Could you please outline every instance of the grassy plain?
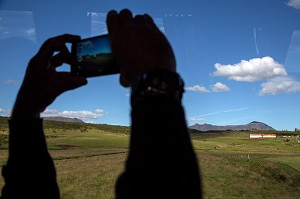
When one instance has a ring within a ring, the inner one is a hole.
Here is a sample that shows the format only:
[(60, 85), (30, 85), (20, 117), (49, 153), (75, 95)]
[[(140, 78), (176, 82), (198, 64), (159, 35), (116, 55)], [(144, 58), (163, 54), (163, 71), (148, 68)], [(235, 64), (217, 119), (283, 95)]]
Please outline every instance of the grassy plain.
[[(249, 140), (249, 132), (227, 132), (225, 133), (192, 133), (191, 136), (196, 153), (198, 158), (202, 176), (203, 187), (205, 194), (205, 198), (245, 198), (249, 199), (272, 198), (280, 198), (292, 199), (300, 198), (300, 147), (297, 138), (286, 138), (278, 137), (275, 139), (261, 139)], [(61, 195), (63, 199), (85, 198), (89, 199), (98, 198), (114, 198), (114, 186), (118, 177), (123, 170), (128, 151), (129, 137), (129, 128), (118, 126), (55, 122), (45, 121), (45, 131), (49, 150), (54, 160), (57, 171), (58, 182), (60, 187)], [(0, 166), (4, 165), (7, 158), (7, 139), (8, 131), (6, 122), (0, 118)], [(3, 180), (0, 176), (0, 187), (3, 187)]]

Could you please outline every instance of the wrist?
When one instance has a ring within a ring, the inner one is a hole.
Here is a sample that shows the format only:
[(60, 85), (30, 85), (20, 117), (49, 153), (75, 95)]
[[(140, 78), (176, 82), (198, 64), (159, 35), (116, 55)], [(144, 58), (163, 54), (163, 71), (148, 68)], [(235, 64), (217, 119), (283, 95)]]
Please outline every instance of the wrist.
[(136, 102), (148, 97), (167, 97), (172, 98), (179, 102), (181, 102), (182, 97), (184, 90), (184, 83), (182, 79), (179, 74), (173, 71), (164, 69), (155, 69), (151, 71), (150, 71), (142, 76), (141, 76), (139, 80), (136, 84), (132, 86), (131, 97), (131, 105), (135, 104)]
[(29, 108), (31, 107), (27, 107), (20, 105), (15, 105), (12, 112), (11, 117), (12, 120), (29, 119), (35, 119), (40, 118), (40, 112), (38, 111), (34, 111)]
[(18, 95), (11, 114), (11, 119), (15, 120), (24, 119), (33, 119), (40, 118), (40, 113), (41, 113), (36, 106), (36, 104), (29, 95), (24, 95), (19, 93)]

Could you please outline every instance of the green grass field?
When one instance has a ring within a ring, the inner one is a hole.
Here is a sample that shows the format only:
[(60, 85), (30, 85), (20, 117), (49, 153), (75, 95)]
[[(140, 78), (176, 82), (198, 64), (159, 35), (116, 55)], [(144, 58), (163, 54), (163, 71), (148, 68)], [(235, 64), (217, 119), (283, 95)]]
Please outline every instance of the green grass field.
[[(284, 198), (289, 199), (300, 198), (300, 146), (297, 138), (289, 138), (288, 142), (286, 138), (278, 137), (275, 139), (249, 139), (249, 132), (228, 132), (224, 133), (219, 133), (191, 134), (192, 141), (199, 161), (202, 177), (203, 187), (205, 194), (205, 198), (245, 198), (250, 199), (255, 198), (259, 199), (264, 198)], [(55, 122), (45, 121), (45, 131), (49, 150), (54, 160), (57, 171), (58, 182), (60, 187), (61, 195), (63, 199), (89, 198), (114, 198), (114, 186), (119, 174), (123, 171), (128, 151), (129, 137), (129, 128), (118, 126)], [(8, 132), (6, 119), (0, 117), (0, 167), (4, 165), (7, 158), (7, 139)], [(3, 187), (3, 178), (0, 176), (0, 187)]]

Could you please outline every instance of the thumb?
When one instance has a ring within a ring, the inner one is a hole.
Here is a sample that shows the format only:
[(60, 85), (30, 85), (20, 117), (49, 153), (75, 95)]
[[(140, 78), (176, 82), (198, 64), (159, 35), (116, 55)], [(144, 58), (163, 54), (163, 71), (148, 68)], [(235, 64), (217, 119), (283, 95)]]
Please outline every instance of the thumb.
[(62, 72), (57, 74), (61, 77), (58, 78), (61, 80), (61, 86), (60, 84), (61, 89), (61, 93), (66, 92), (64, 91), (72, 90), (87, 84), (88, 82), (86, 78), (72, 75), (70, 73), (66, 72)]

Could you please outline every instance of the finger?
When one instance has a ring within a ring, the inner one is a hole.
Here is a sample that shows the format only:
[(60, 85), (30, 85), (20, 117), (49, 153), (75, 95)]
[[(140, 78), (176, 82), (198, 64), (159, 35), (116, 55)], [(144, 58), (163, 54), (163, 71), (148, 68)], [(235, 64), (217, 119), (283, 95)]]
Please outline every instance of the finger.
[(49, 44), (47, 49), (50, 51), (44, 51), (41, 53), (48, 53), (53, 55), (55, 53), (53, 52), (59, 51), (59, 53), (54, 56), (51, 56), (49, 60), (48, 59), (48, 55), (44, 54), (39, 54), (41, 57), (42, 60), (44, 58), (42, 58), (43, 56), (46, 61), (47, 59), (49, 64), (49, 61), (52, 65), (52, 66), (56, 67), (60, 66), (64, 63), (67, 63), (70, 58), (69, 52), (67, 48), (64, 44), (54, 41), (50, 44)]
[(107, 15), (107, 19), (106, 20), (108, 31), (110, 35), (116, 32), (118, 32), (119, 26), (120, 26), (118, 13), (114, 10), (110, 11)]
[(54, 67), (54, 68), (58, 67), (67, 62), (62, 54), (58, 54), (52, 57), (50, 63), (52, 64), (50, 65)]
[(143, 16), (147, 24), (151, 26), (151, 27), (156, 29), (159, 30), (159, 29), (156, 25), (153, 19), (150, 15), (146, 14), (143, 15)]
[(79, 36), (67, 34), (63, 34), (65, 35), (62, 35), (48, 39), (42, 46), (39, 51), (38, 54), (41, 58), (42, 59), (48, 62), (54, 53), (54, 52), (59, 51), (64, 53), (64, 54), (69, 51), (68, 50), (64, 43), (71, 43), (79, 40), (80, 38)]
[(146, 22), (145, 18), (141, 15), (138, 15), (134, 17), (134, 22), (138, 25), (142, 25), (146, 24)]
[(122, 86), (126, 87), (130, 87), (131, 85), (127, 80), (123, 74), (120, 74), (120, 76), (119, 81)]
[(81, 39), (81, 37), (77, 35), (67, 34), (62, 34), (64, 35), (60, 35), (55, 37), (50, 38), (52, 41), (52, 39), (57, 41), (61, 41), (63, 43), (71, 43), (77, 41)]
[(127, 9), (125, 9), (121, 11), (119, 15), (120, 16), (120, 20), (121, 26), (125, 27), (133, 23), (133, 17), (131, 11)]
[(52, 66), (57, 67), (58, 67), (65, 63), (69, 64), (73, 63), (72, 57), (68, 50), (66, 51), (62, 51), (51, 58), (51, 62), (50, 60)]
[(60, 85), (60, 93), (62, 93), (69, 90), (72, 90), (87, 84), (88, 83), (86, 78), (82, 77), (76, 76), (71, 75), (69, 72), (58, 72), (57, 75), (58, 75), (61, 82)]
[[(64, 63), (68, 63), (69, 64), (72, 62), (72, 58), (66, 46), (65, 45), (61, 45), (61, 47), (59, 43), (58, 44), (54, 44), (55, 48), (53, 48), (49, 45), (48, 44), (48, 49), (49, 51), (41, 51), (36, 54), (30, 61), (27, 67), (34, 71), (48, 70), (52, 67), (54, 71), (56, 67), (60, 66)], [(56, 51), (60, 51), (60, 53), (59, 53), (54, 56), (50, 56), (50, 58), (44, 53), (47, 53), (52, 54)], [(50, 49), (56, 49), (51, 53), (50, 53)]]
[(125, 87), (129, 87), (135, 84), (139, 81), (139, 75), (138, 75), (135, 73), (130, 73), (126, 72), (128, 73), (121, 73), (120, 78), (119, 80), (121, 85)]
[(51, 62), (51, 66), (55, 67), (55, 68), (62, 65), (64, 63), (63, 58), (63, 57), (60, 53), (56, 55), (52, 57), (52, 58), (50, 62)]

